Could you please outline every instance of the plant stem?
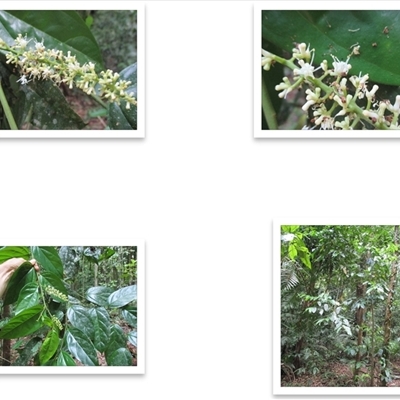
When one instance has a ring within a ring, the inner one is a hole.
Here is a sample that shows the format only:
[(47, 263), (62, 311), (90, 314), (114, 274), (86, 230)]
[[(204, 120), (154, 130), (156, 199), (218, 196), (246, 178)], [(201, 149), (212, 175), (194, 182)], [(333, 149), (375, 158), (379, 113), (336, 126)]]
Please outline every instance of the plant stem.
[(269, 130), (276, 130), (278, 129), (278, 125), (276, 117), (276, 113), (273, 107), (271, 100), (269, 96), (268, 91), (263, 78), (262, 79), (262, 105), (263, 113), (268, 125)]
[(18, 130), (18, 128), (6, 98), (1, 84), (1, 77), (0, 79), (0, 102), (2, 106), (4, 111), (11, 130)]

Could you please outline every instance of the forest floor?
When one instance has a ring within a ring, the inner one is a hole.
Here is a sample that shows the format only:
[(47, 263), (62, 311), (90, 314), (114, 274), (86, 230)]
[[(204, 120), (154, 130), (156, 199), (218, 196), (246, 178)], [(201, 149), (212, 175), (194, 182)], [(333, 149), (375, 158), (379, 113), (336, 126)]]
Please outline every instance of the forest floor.
[[(284, 387), (354, 387), (355, 385), (352, 378), (353, 374), (352, 368), (346, 364), (338, 362), (328, 363), (325, 369), (318, 374), (314, 375), (310, 374), (302, 374), (301, 376), (285, 375), (281, 381), (281, 386)], [(389, 387), (400, 387), (400, 360), (392, 361), (392, 381), (385, 386)], [(360, 369), (360, 376), (365, 376), (365, 381), (356, 386), (364, 387), (370, 386), (369, 370), (365, 369)], [(374, 386), (379, 386), (379, 380), (377, 375), (374, 381)]]

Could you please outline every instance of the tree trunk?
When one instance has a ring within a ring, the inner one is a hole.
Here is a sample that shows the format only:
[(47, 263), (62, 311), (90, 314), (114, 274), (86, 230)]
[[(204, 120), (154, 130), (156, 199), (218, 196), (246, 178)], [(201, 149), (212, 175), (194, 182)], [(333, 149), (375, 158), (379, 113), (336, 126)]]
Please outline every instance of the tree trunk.
[[(388, 350), (388, 346), (390, 341), (391, 334), (392, 312), (392, 307), (394, 292), (396, 284), (397, 271), (398, 255), (398, 249), (395, 252), (395, 258), (392, 263), (391, 270), (388, 287), (388, 294), (386, 304), (385, 316), (383, 329), (384, 333), (383, 350), (382, 358), (385, 360), (384, 366), (381, 370), (381, 386), (386, 386), (386, 376), (385, 371), (387, 367), (389, 360), (390, 355)], [(394, 243), (397, 247), (399, 236), (399, 226), (394, 226)]]
[[(357, 330), (357, 354), (356, 354), (354, 370), (353, 375), (353, 379), (355, 382), (359, 372), (360, 368), (361, 354), (361, 348), (363, 341), (363, 324), (365, 309), (365, 307), (359, 306), (356, 311), (355, 319)], [(366, 286), (359, 282), (356, 289), (356, 296), (358, 303), (364, 298), (366, 290)]]

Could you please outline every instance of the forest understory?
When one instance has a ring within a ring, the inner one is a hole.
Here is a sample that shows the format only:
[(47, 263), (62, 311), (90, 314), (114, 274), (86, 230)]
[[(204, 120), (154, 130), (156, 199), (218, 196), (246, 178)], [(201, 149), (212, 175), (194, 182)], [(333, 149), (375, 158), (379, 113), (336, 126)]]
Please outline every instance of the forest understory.
[(316, 387), (324, 386), (335, 387), (387, 387), (400, 386), (400, 289), (397, 284), (400, 261), (400, 226), (336, 225), (283, 225), (281, 229), (281, 291), (280, 296), (281, 386)]

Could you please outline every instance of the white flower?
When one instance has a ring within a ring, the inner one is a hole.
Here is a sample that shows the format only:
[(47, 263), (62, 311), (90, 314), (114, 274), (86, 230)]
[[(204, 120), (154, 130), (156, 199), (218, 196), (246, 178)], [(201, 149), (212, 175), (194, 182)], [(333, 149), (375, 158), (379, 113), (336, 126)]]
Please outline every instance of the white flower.
[(379, 116), (377, 113), (369, 110), (364, 110), (363, 113), (363, 115), (368, 117), (368, 118), (372, 119), (373, 122), (376, 122), (378, 120)]
[(334, 126), (337, 128), (345, 130), (349, 130), (353, 128), (350, 127), (350, 120), (348, 116), (346, 116), (344, 120), (340, 122), (338, 121), (336, 121)]
[(361, 72), (360, 74), (357, 78), (357, 76), (351, 76), (350, 79), (351, 82), (357, 90), (359, 88), (363, 89), (369, 78), (369, 75), (367, 74), (361, 77)]
[(319, 99), (320, 97), (321, 90), (318, 86), (315, 90), (315, 94), (311, 89), (307, 89), (306, 92), (307, 96), (306, 98), (307, 102), (302, 106), (303, 111), (307, 111), (311, 105), (315, 104)]
[(323, 60), (321, 64), (320, 65), (323, 71), (326, 72), (328, 69), (328, 65), (327, 60)]
[(349, 94), (345, 97), (347, 98), (341, 97), (340, 97), (337, 95), (334, 96), (333, 100), (337, 102), (342, 108), (342, 109), (337, 115), (336, 113), (336, 117), (338, 116), (345, 115), (347, 112), (347, 107), (348, 105), (351, 101), (353, 97), (353, 96)]
[(285, 242), (289, 242), (293, 240), (295, 236), (295, 235), (291, 233), (286, 233), (288, 234), (281, 235), (281, 241)]
[(399, 113), (400, 107), (400, 95), (397, 95), (396, 98), (395, 104), (393, 105), (389, 104), (388, 107), (387, 107), (390, 112), (395, 113)]
[[(303, 60), (299, 60), (299, 65), (302, 67), (299, 69), (294, 69), (293, 73), (294, 73), (295, 76), (303, 76), (304, 78), (309, 77), (315, 78), (313, 74), (315, 70), (316, 71), (314, 67), (310, 64), (309, 63), (305, 63)], [(318, 70), (320, 68), (319, 66)]]
[(286, 98), (287, 94), (292, 90), (292, 85), (287, 77), (283, 77), (283, 82), (282, 82), (278, 85), (275, 86), (275, 90), (279, 91), (282, 90), (284, 91), (280, 93), (279, 94), (278, 96), (281, 98)]
[[(326, 130), (333, 130), (334, 124), (334, 118), (329, 116), (322, 116), (320, 118), (322, 117), (321, 124), (321, 129)], [(317, 122), (318, 121), (314, 122), (317, 123)]]
[(15, 40), (15, 45), (13, 46), (17, 49), (25, 49), (27, 45), (30, 41), (32, 39), (27, 40), (27, 36), (23, 37), (22, 36), (21, 34), (18, 34), (18, 36)]
[(38, 42), (35, 38), (35, 49), (40, 53), (44, 51), (45, 49), (45, 47), (43, 43), (43, 38), (41, 42)]
[(372, 89), (370, 90), (372, 91), (367, 91), (369, 90), (365, 89), (365, 93), (367, 98), (372, 101), (375, 96), (376, 91), (380, 88), (379, 87), (378, 85), (374, 85)]
[(350, 58), (349, 56), (346, 61), (346, 62), (341, 61), (340, 62), (338, 58), (332, 55), (332, 57), (334, 60), (333, 64), (334, 70), (335, 71), (331, 72), (331, 75), (336, 76), (342, 76), (347, 75), (348, 72), (351, 68), (352, 67), (348, 62)]
[(302, 43), (298, 45), (297, 48), (292, 49), (293, 55), (293, 57), (299, 60), (303, 59), (310, 60), (311, 56), (311, 52), (315, 51), (313, 50), (315, 49), (310, 50), (310, 45), (307, 47), (305, 43)]
[(20, 79), (18, 80), (17, 81), (17, 82), (21, 82), (21, 85), (24, 85), (30, 82), (32, 80), (28, 80), (26, 76), (27, 75), (22, 75)]
[(321, 129), (326, 130), (332, 130), (334, 125), (334, 119), (328, 112), (324, 104), (322, 104), (318, 109), (314, 111), (313, 115), (318, 118), (315, 119), (314, 123), (316, 126), (321, 125)]
[(263, 49), (262, 50), (262, 58), (261, 63), (263, 68), (268, 71), (269, 70), (273, 60), (273, 55), (267, 51)]

